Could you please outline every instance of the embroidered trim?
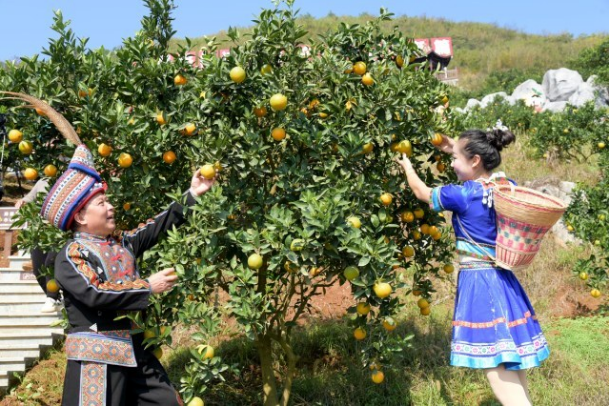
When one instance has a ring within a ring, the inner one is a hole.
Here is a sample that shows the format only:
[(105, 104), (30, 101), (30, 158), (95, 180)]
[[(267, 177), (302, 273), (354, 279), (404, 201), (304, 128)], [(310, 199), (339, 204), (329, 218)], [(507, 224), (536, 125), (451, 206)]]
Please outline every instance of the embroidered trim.
[(82, 406), (106, 406), (106, 378), (107, 366), (103, 364), (91, 362), (83, 362), (81, 366), (79, 405)]
[(493, 356), (505, 352), (515, 352), (521, 357), (525, 357), (534, 355), (543, 348), (547, 346), (547, 342), (543, 334), (540, 334), (534, 337), (532, 342), (525, 343), (522, 345), (516, 345), (512, 340), (505, 340), (494, 343), (476, 344), (461, 342), (457, 342), (453, 341), (451, 344), (451, 352), (456, 355), (463, 354), (469, 356)]
[(493, 327), (497, 324), (505, 323), (509, 328), (524, 324), (526, 324), (528, 318), (532, 318), (533, 320), (537, 320), (536, 315), (532, 315), (530, 311), (524, 312), (524, 317), (508, 322), (505, 317), (501, 317), (489, 322), (483, 322), (477, 323), (465, 321), (457, 320), (453, 321), (452, 324), (454, 326), (464, 327), (477, 329), (484, 328), (489, 328)]
[(76, 270), (84, 276), (90, 285), (99, 290), (103, 291), (120, 292), (128, 290), (138, 290), (142, 289), (149, 290), (150, 285), (145, 279), (136, 279), (133, 281), (126, 281), (122, 283), (114, 283), (109, 281), (105, 281), (101, 283), (95, 271), (91, 268), (89, 264), (83, 257), (83, 252), (87, 247), (76, 241), (69, 245), (68, 250), (68, 259), (73, 263)]
[(118, 330), (114, 331), (105, 331), (96, 333), (92, 332), (85, 332), (68, 334), (65, 345), (67, 358), (71, 360), (92, 362), (117, 365), (129, 367), (133, 367), (137, 366), (131, 336), (128, 330)]

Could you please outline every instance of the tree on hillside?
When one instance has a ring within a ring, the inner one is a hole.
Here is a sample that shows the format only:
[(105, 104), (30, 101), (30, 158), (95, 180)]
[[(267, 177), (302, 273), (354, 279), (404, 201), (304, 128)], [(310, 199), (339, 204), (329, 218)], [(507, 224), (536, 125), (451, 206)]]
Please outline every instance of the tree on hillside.
[[(453, 257), (443, 219), (407, 192), (392, 160), (397, 152), (407, 153), (428, 184), (447, 179), (444, 162), (432, 145), (436, 130), (452, 131), (435, 109), (447, 101), (445, 88), (427, 70), (408, 63), (420, 50), (398, 31), (383, 35), (379, 26), (392, 16), (382, 9), (380, 17), (363, 25), (339, 24), (338, 29), (318, 39), (308, 55), (300, 48), (308, 33), (300, 29), (290, 0), (286, 7), (262, 11), (249, 38), (232, 48), (229, 57), (217, 58), (214, 38), (206, 45), (201, 69), (194, 68), (184, 56), (189, 44), (177, 51), (172, 63), (165, 63), (171, 31), (171, 0), (147, 0), (151, 14), (143, 19), (143, 28), (136, 37), (127, 39), (116, 55), (87, 50), (57, 12), (53, 28), (60, 34), (47, 48), (48, 60), (27, 59), (0, 72), (0, 88), (27, 93), (46, 100), (67, 117), (96, 156), (96, 165), (110, 186), (119, 224), (126, 228), (155, 213), (187, 186), (181, 183), (193, 169), (201, 167), (202, 175), (218, 177), (218, 186), (203, 197), (187, 223), (160, 243), (155, 252), (140, 261), (144, 273), (169, 265), (176, 267), (181, 287), (154, 301), (145, 318), (140, 314), (129, 315), (142, 329), (155, 332), (146, 341), (153, 346), (171, 343), (171, 326), (181, 322), (198, 328), (192, 339), (200, 342), (181, 382), (187, 400), (224, 376), (228, 366), (206, 344), (220, 322), (216, 306), (223, 306), (256, 344), (261, 364), (264, 405), (288, 404), (297, 362), (291, 343), (297, 319), (309, 310), (310, 299), (337, 283), (349, 283), (358, 305), (349, 310), (356, 340), (361, 341), (363, 365), (374, 365), (374, 383), (383, 381), (383, 370), (393, 353), (409, 343), (392, 334), (400, 301), (393, 292), (405, 286), (428, 299), (434, 290), (430, 277)], [(45, 118), (27, 109), (12, 108), (9, 119), (34, 145), (26, 165), (38, 169), (50, 161), (63, 169), (60, 153), (69, 156), (73, 146), (50, 142), (60, 139)], [(29, 229), (22, 234), (21, 244), (48, 247), (57, 244), (58, 234), (35, 216), (35, 208), (23, 212), (23, 221), (29, 221)], [(228, 302), (217, 305), (209, 298), (217, 289), (225, 292)], [(400, 271), (411, 265), (414, 279), (408, 281)], [(229, 30), (229, 35), (238, 43), (237, 31)]]

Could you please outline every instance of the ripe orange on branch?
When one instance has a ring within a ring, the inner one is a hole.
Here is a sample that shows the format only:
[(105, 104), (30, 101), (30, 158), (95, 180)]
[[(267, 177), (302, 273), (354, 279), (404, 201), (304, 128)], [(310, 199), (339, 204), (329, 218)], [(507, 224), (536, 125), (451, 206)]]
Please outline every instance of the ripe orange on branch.
[(176, 159), (177, 158), (175, 153), (172, 151), (166, 151), (163, 155), (163, 161), (167, 164), (173, 164), (173, 163)]
[(366, 63), (362, 61), (358, 61), (353, 65), (353, 69), (352, 69), (355, 74), (362, 76), (367, 72), (367, 67)]
[(43, 171), (46, 177), (55, 177), (57, 174), (57, 167), (51, 164), (50, 164), (46, 166), (45, 167)]
[(283, 128), (277, 127), (278, 128), (274, 128), (271, 133), (273, 139), (277, 141), (281, 141), (285, 139), (286, 135), (286, 131)]
[(30, 181), (34, 180), (38, 178), (38, 172), (36, 169), (32, 168), (26, 168), (23, 173), (25, 179)]
[(8, 134), (8, 137), (10, 141), (14, 143), (18, 143), (22, 141), (23, 137), (23, 133), (20, 131), (16, 129), (11, 129)]
[(273, 95), (270, 99), (270, 104), (273, 110), (276, 111), (280, 111), (284, 110), (287, 106), (288, 101), (286, 96), (282, 94), (278, 93)]
[(128, 153), (121, 153), (118, 159), (118, 163), (120, 167), (125, 168), (127, 168), (131, 166), (133, 162), (133, 160), (132, 156)]
[(245, 70), (241, 67), (239, 66), (235, 66), (237, 67), (232, 68), (230, 72), (230, 77), (232, 81), (238, 84), (243, 82), (246, 78), (246, 74)]
[(107, 157), (111, 154), (112, 150), (112, 147), (104, 143), (103, 143), (98, 146), (98, 151), (99, 155), (103, 157)]
[(216, 170), (213, 165), (209, 164), (205, 164), (207, 165), (203, 165), (200, 169), (200, 174), (206, 179), (210, 180), (214, 178), (216, 174)]

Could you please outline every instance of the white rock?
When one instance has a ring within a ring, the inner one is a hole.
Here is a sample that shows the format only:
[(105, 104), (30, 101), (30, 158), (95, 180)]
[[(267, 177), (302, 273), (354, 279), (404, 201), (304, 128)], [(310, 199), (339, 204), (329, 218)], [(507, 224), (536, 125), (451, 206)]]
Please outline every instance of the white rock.
[(568, 102), (566, 101), (556, 101), (554, 102), (548, 102), (542, 105), (542, 111), (550, 111), (556, 113), (563, 112)]
[(597, 76), (595, 75), (591, 75), (586, 82), (593, 86), (594, 90), (595, 98), (595, 103), (596, 107), (600, 107), (604, 108), (609, 106), (609, 88), (599, 85), (595, 83)]
[(494, 101), (495, 98), (500, 96), (503, 100), (507, 101), (508, 95), (504, 92), (496, 92), (498, 93), (493, 93), (483, 97), (481, 101), (481, 108), (484, 108)]
[(583, 83), (583, 79), (580, 74), (576, 71), (565, 68), (561, 68), (559, 69), (547, 71), (544, 76), (542, 85), (545, 93), (548, 99), (553, 102), (558, 101), (567, 101), (574, 92), (578, 89), (580, 84)]
[(585, 104), (590, 101), (595, 100), (596, 96), (596, 91), (593, 85), (587, 82), (582, 82), (579, 86), (577, 90), (571, 96), (568, 101), (568, 103), (574, 106), (579, 107), (583, 106)]
[(465, 110), (469, 110), (475, 107), (480, 107), (481, 105), (480, 101), (476, 99), (469, 99), (465, 107)]
[(529, 79), (516, 87), (513, 92), (511, 96), (514, 100), (524, 100), (526, 105), (532, 105), (532, 98), (536, 98), (545, 99), (545, 93), (542, 85), (541, 85), (534, 80), (533, 79)]

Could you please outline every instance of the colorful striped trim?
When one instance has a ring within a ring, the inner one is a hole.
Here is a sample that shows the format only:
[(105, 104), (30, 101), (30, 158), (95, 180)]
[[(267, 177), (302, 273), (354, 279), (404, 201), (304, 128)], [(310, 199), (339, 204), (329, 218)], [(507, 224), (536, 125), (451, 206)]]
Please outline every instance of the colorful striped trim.
[(440, 199), (441, 186), (432, 189), (430, 198), (429, 203), (429, 207), (436, 212), (440, 212), (445, 211)]
[(80, 393), (79, 406), (106, 406), (106, 394), (107, 368), (106, 364), (91, 362), (82, 362), (81, 366), (80, 387)]
[(136, 279), (133, 281), (126, 281), (122, 283), (115, 283), (108, 281), (104, 281), (101, 283), (95, 271), (91, 268), (89, 264), (83, 257), (82, 251), (83, 251), (87, 248), (74, 240), (69, 246), (67, 250), (68, 254), (68, 258), (72, 263), (74, 268), (86, 279), (87, 283), (94, 287), (97, 291), (116, 292), (120, 292), (130, 290), (150, 290), (150, 285), (145, 279)]
[(517, 325), (527, 324), (528, 318), (532, 318), (533, 320), (537, 320), (536, 315), (532, 315), (530, 311), (524, 312), (524, 317), (508, 322), (505, 317), (501, 317), (489, 322), (483, 322), (477, 323), (465, 321), (457, 320), (453, 321), (452, 326), (471, 328), (475, 329), (488, 328), (494, 327), (495, 325), (503, 323), (507, 325), (508, 328), (519, 326)]
[(86, 332), (68, 334), (65, 344), (67, 358), (71, 360), (92, 362), (131, 367), (137, 366), (131, 336), (127, 330), (116, 330), (118, 331)]

